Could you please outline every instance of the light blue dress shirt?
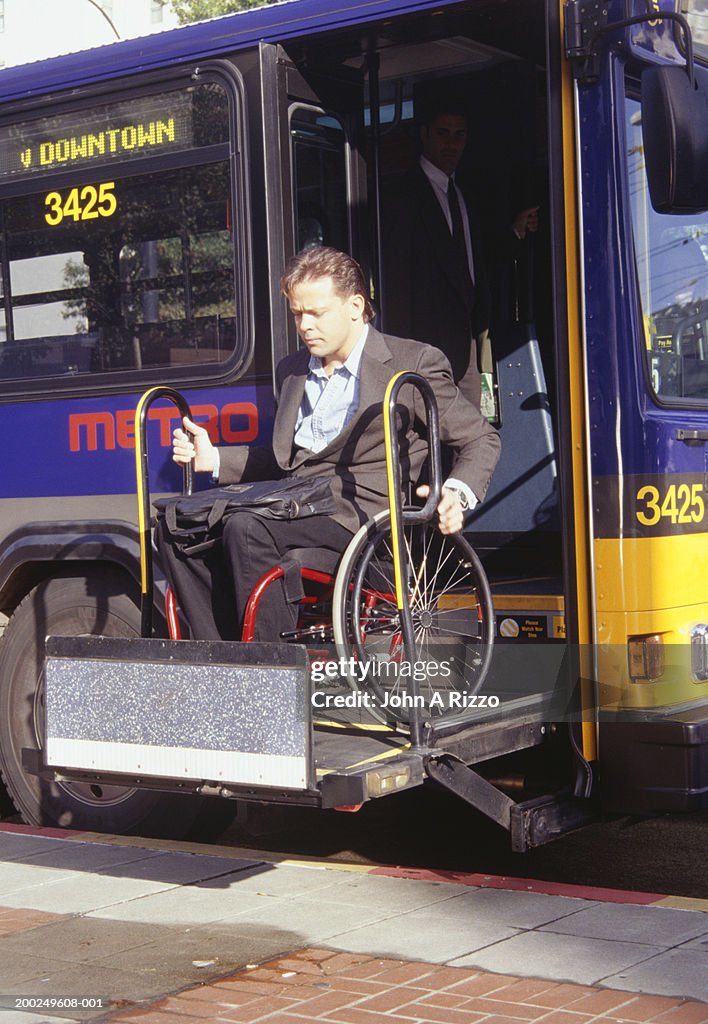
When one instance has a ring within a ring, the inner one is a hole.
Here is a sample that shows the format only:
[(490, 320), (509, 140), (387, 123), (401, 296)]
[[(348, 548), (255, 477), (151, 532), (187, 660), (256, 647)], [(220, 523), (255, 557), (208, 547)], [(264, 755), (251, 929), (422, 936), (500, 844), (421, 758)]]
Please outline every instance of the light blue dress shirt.
[(353, 418), (359, 407), (361, 361), (368, 330), (368, 323), (364, 328), (354, 348), (343, 364), (335, 367), (328, 376), (319, 357), (310, 356), (308, 376), (306, 380), (303, 398), (297, 417), (294, 438), (296, 446), (318, 453), (334, 440)]

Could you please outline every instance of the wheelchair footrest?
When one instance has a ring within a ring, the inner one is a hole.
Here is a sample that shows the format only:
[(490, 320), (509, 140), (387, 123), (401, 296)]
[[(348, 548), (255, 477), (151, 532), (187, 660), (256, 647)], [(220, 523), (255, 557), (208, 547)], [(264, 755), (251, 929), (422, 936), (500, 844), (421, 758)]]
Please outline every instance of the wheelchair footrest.
[(95, 637), (49, 637), (46, 642), (46, 765), (53, 768), (79, 769), (118, 775), (242, 785), (300, 791), (315, 789), (312, 747), (312, 727), (309, 667), (305, 649), (294, 645)]

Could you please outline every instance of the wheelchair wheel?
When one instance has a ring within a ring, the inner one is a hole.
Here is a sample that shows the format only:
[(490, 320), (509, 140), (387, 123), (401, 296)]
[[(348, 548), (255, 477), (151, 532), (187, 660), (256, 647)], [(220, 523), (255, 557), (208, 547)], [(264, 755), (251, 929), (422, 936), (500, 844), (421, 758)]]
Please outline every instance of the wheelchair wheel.
[(435, 523), (406, 525), (404, 530), (409, 568), (408, 588), (415, 634), (415, 661), (412, 666), (405, 652), (395, 591), (390, 515), (386, 510), (359, 530), (342, 556), (333, 594), (333, 626), (337, 653), (351, 686), (372, 695), (367, 706), (379, 721), (409, 721), (414, 704), (422, 708), (425, 721), (463, 715), (483, 683), (491, 660), (494, 633), (494, 613), (488, 581), (477, 555), (462, 534), (442, 536)]

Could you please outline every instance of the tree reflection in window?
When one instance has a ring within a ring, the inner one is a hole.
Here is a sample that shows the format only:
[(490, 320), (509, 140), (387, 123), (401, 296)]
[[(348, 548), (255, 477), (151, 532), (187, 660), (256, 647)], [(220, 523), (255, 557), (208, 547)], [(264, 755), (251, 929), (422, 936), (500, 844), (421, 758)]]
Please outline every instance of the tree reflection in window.
[[(208, 147), (209, 162), (186, 167), (180, 154), (155, 162), (155, 170), (132, 175), (130, 165), (81, 171), (80, 188), (90, 185), (98, 189), (109, 178), (116, 212), (89, 220), (67, 215), (54, 224), (47, 223), (45, 197), (53, 184), (3, 203), (2, 216), (9, 281), (3, 280), (4, 310), (4, 340), (0, 335), (0, 378), (11, 379), (223, 362), (232, 356), (236, 343), (236, 303), (231, 186), (225, 130), (225, 97), (222, 90), (210, 86), (192, 91), (194, 146)], [(71, 190), (62, 182), (57, 189), (63, 197)]]
[(636, 264), (642, 307), (645, 341), (652, 388), (659, 397), (708, 401), (708, 214), (678, 215), (659, 214), (652, 208), (649, 196), (642, 140), (639, 102), (628, 97), (626, 106), (627, 158)]

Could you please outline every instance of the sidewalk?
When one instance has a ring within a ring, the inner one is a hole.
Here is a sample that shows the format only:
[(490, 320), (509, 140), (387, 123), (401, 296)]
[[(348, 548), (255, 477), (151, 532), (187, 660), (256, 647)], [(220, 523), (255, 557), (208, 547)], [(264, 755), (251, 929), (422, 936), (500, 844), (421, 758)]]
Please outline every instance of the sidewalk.
[[(400, 1022), (591, 1024), (608, 1021), (702, 1024), (708, 1016), (708, 902), (473, 875), (466, 876), (244, 858), (230, 850), (82, 834), (8, 826), (0, 827), (0, 1024), (34, 1024), (81, 1020), (175, 1024), (209, 1020), (272, 1024), (390, 1024)], [(14, 994), (32, 997), (102, 997), (103, 1007), (9, 1008)]]

